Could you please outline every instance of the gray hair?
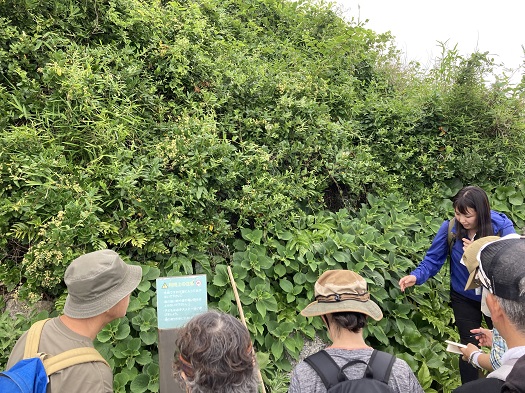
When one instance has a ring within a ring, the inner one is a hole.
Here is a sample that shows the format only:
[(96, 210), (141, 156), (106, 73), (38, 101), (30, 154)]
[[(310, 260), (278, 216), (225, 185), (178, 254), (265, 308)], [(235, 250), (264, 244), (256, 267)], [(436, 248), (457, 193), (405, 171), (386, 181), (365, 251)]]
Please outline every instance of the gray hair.
[(503, 298), (496, 296), (497, 300), (507, 316), (510, 322), (523, 334), (525, 334), (525, 302), (521, 301), (516, 301)]
[(251, 341), (249, 333), (245, 326), (238, 320), (231, 315), (216, 311), (208, 311), (193, 318), (180, 330), (176, 342), (175, 360), (173, 365), (175, 376), (184, 381), (191, 393), (257, 393), (258, 387), (258, 379), (256, 373)]

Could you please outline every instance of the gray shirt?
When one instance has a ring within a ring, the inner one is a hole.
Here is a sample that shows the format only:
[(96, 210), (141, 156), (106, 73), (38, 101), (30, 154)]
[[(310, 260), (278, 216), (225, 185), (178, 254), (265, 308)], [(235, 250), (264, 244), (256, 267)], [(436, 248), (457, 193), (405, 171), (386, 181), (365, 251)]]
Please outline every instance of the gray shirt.
[[(321, 379), (315, 371), (306, 363), (302, 361), (293, 369), (288, 393), (325, 393), (326, 389)], [(424, 393), (422, 388), (414, 374), (406, 362), (397, 358), (394, 363), (388, 384), (395, 392), (404, 393)], [(334, 360), (341, 367), (352, 360), (361, 360), (368, 363), (373, 350), (371, 349), (348, 350), (327, 348), (325, 350)], [(345, 369), (345, 374), (348, 379), (358, 379), (364, 376), (366, 365), (362, 363), (358, 363)]]

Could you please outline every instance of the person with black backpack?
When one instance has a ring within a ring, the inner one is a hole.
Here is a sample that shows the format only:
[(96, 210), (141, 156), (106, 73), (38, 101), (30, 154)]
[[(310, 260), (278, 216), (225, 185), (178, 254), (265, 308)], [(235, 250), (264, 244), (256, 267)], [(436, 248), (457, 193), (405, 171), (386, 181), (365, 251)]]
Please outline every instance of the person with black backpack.
[(407, 393), (423, 393), (422, 387), (406, 362), (388, 353), (375, 350), (366, 343), (363, 336), (363, 329), (366, 325), (368, 316), (379, 322), (383, 316), (382, 311), (376, 303), (371, 300), (366, 281), (357, 273), (347, 270), (328, 270), (321, 275), (315, 284), (315, 300), (300, 312), (302, 316), (309, 317), (320, 316), (325, 323), (332, 345), (308, 357), (293, 369), (288, 393), (320, 393), (324, 392), (337, 393)]

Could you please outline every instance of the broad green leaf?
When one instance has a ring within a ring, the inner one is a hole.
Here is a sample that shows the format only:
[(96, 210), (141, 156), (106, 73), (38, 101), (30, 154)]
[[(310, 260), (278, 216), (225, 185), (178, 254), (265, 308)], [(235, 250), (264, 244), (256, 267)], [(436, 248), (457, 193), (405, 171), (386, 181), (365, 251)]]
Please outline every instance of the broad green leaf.
[(255, 303), (256, 307), (257, 310), (262, 317), (265, 317), (267, 311), (265, 303), (261, 301), (259, 301)]
[(417, 374), (418, 380), (420, 383), (423, 389), (425, 390), (430, 387), (431, 383), (432, 383), (432, 379), (427, 366), (426, 363), (423, 363), (420, 368)]
[(287, 231), (283, 232), (281, 232), (277, 234), (277, 237), (282, 240), (288, 241), (288, 240), (292, 239), (293, 235), (291, 232)]
[(336, 261), (340, 263), (345, 263), (349, 261), (350, 260), (350, 256), (348, 253), (340, 251), (337, 251), (333, 253), (333, 256)]
[(283, 343), (279, 340), (274, 340), (272, 345), (271, 348), (271, 352), (275, 359), (277, 359), (281, 358), (283, 351)]
[(263, 235), (263, 231), (261, 230), (251, 230), (247, 228), (241, 228), (241, 233), (244, 239), (249, 241), (255, 244), (259, 245), (261, 241)]
[(125, 338), (129, 336), (131, 330), (129, 325), (127, 324), (120, 324), (118, 327), (118, 329), (115, 334), (115, 339), (119, 340), (123, 340)]
[(293, 284), (289, 281), (286, 279), (281, 279), (279, 282), (279, 284), (282, 289), (285, 293), (290, 293), (293, 289)]
[(149, 381), (149, 376), (146, 374), (139, 374), (131, 383), (130, 388), (132, 393), (141, 393), (146, 392), (148, 387)]
[(226, 265), (217, 265), (215, 269), (215, 274), (213, 277), (213, 282), (212, 280), (213, 285), (219, 286), (220, 287), (225, 286), (230, 284), (230, 280)]
[(279, 263), (274, 266), (274, 270), (275, 274), (279, 277), (283, 277), (286, 273), (286, 269), (283, 265)]
[(153, 331), (141, 331), (140, 334), (139, 334), (142, 341), (145, 345), (152, 345), (156, 343), (157, 341), (157, 334), (155, 330), (151, 330)]

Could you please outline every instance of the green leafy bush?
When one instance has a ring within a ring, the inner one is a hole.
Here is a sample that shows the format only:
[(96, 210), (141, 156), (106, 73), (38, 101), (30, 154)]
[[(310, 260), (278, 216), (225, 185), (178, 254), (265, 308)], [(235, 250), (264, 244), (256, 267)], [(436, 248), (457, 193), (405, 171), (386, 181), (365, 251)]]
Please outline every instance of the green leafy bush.
[[(389, 35), (378, 35), (360, 23), (346, 22), (328, 5), (277, 0), (125, 1), (70, 2), (66, 0), (4, 1), (0, 3), (0, 280), (7, 293), (32, 300), (55, 298), (54, 314), (61, 311), (66, 293), (61, 278), (69, 261), (85, 252), (108, 247), (143, 266), (143, 281), (132, 298), (127, 317), (104, 328), (96, 344), (115, 370), (115, 390), (121, 392), (158, 391), (158, 356), (156, 346), (155, 279), (161, 276), (207, 273), (210, 306), (237, 313), (226, 267), (232, 266), (267, 386), (274, 392), (285, 391), (290, 363), (298, 357), (305, 338), (312, 338), (321, 327), (320, 321), (303, 319), (297, 312), (312, 299), (314, 281), (326, 268), (355, 268), (366, 276), (387, 318), (366, 330), (372, 345), (395, 352), (410, 364), (427, 391), (450, 391), (457, 382), (455, 360), (445, 353), (441, 340), (454, 335), (446, 291), (447, 276), (442, 274), (405, 295), (399, 292), (397, 281), (421, 259), (441, 219), (451, 214), (449, 198), (463, 185), (476, 183), (488, 190), (494, 208), (509, 214), (518, 228), (524, 228), (523, 151), (523, 86), (511, 89), (501, 80), (491, 86), (483, 82), (492, 65), (485, 53), (464, 57), (445, 49), (435, 68), (424, 74), (417, 65), (402, 65)], [(3, 365), (10, 345), (28, 323), (3, 317)]]

